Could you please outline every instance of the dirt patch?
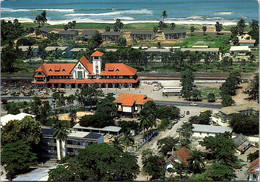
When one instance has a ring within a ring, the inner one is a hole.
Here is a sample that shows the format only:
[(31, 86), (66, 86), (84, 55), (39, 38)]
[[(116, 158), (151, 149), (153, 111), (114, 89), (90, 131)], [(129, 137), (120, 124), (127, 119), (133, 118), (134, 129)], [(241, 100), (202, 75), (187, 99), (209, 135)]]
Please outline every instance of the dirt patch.
[[(78, 122), (80, 117), (87, 115), (93, 115), (94, 113), (87, 111), (79, 111), (81, 112), (77, 112), (77, 117), (75, 122)], [(60, 121), (61, 120), (70, 120), (69, 113), (63, 113), (65, 114), (59, 114), (58, 116)]]

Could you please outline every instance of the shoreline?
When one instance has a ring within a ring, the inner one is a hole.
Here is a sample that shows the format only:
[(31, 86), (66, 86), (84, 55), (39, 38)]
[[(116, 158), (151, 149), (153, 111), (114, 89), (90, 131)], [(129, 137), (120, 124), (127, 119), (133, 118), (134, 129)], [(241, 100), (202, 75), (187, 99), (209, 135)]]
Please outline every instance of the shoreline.
[[(215, 25), (216, 21), (207, 21), (195, 20), (177, 21), (172, 21), (166, 20), (168, 21), (164, 21), (164, 23), (174, 23), (177, 25), (192, 25), (190, 24), (199, 25)], [(115, 20), (101, 20), (97, 19), (95, 20), (90, 19), (86, 20), (78, 20), (75, 22), (80, 23), (97, 23), (110, 24), (114, 24), (115, 22)], [(71, 20), (51, 20), (47, 21), (48, 24), (53, 25), (61, 25), (66, 24), (71, 21), (73, 21), (73, 19)], [(146, 23), (159, 23), (159, 21), (147, 21), (143, 20), (139, 21), (132, 21), (134, 20), (129, 21), (125, 20), (120, 20), (125, 24)], [(237, 25), (236, 24), (237, 22), (228, 21), (223, 20), (221, 21), (217, 21), (223, 24), (223, 26)], [(33, 20), (32, 20), (28, 18), (18, 18), (18, 21), (22, 23), (33, 23)], [(12, 21), (16, 18), (10, 17), (2, 17), (1, 20), (5, 20), (8, 21), (8, 20)], [(246, 24), (248, 24), (247, 22)]]

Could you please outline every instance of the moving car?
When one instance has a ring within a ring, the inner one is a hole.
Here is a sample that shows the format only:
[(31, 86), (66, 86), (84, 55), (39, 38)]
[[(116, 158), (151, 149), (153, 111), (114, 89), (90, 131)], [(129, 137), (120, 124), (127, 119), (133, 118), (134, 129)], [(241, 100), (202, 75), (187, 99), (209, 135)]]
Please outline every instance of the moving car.
[(191, 101), (190, 106), (197, 106), (199, 104), (192, 102)]

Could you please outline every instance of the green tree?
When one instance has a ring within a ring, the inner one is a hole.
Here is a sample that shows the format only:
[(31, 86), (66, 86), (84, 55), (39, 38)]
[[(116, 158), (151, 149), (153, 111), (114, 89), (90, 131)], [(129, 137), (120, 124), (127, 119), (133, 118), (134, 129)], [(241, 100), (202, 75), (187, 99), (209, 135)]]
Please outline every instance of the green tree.
[(188, 180), (193, 181), (213, 181), (213, 179), (209, 177), (207, 173), (205, 171), (204, 173), (192, 175), (190, 179)]
[(121, 152), (123, 152), (124, 151), (124, 147), (121, 141), (118, 137), (115, 137), (111, 144), (112, 144), (113, 147)]
[(175, 139), (171, 137), (166, 137), (164, 138), (163, 138), (159, 140), (158, 140), (157, 144), (159, 149), (159, 152), (163, 154), (165, 156), (167, 156), (167, 153), (173, 151), (177, 150), (176, 149), (176, 144), (178, 143), (178, 139)]
[(3, 47), (1, 54), (1, 71), (4, 72), (13, 72), (15, 70), (13, 65), (15, 61), (18, 57), (17, 56), (16, 51), (13, 47), (13, 44), (12, 43), (7, 46), (8, 47)]
[(247, 136), (253, 135), (257, 135), (259, 132), (259, 126), (258, 115), (254, 114), (249, 116), (248, 115), (244, 115), (240, 113), (233, 113), (235, 114), (231, 114), (229, 123), (232, 128), (233, 128), (233, 132), (237, 133), (237, 134), (241, 133), (244, 135), (249, 135)]
[(192, 116), (189, 118), (189, 122), (191, 122), (193, 124), (202, 124), (209, 125), (210, 123), (210, 118), (212, 114), (212, 111), (210, 110), (206, 110), (208, 111), (205, 111), (199, 114), (201, 115), (197, 116)]
[(230, 136), (223, 134), (219, 134), (221, 135), (217, 135), (214, 137), (212, 136), (206, 137), (202, 140), (204, 141), (199, 141), (200, 145), (205, 146), (208, 151), (208, 157), (215, 160), (215, 162), (223, 162), (224, 165), (234, 167), (236, 166), (238, 161), (236, 155), (235, 157), (236, 147), (234, 143), (230, 138)]
[(167, 19), (167, 12), (165, 10), (163, 11), (161, 16), (163, 17), (163, 22), (166, 17)]
[(213, 181), (232, 181), (234, 180), (236, 176), (233, 169), (229, 166), (223, 164), (215, 163), (211, 165), (206, 171), (207, 174), (209, 178), (213, 179)]
[(75, 99), (76, 99), (75, 95), (71, 94), (70, 95), (66, 97), (67, 103), (69, 104), (73, 104)]
[(176, 25), (174, 24), (176, 23), (171, 23), (171, 30), (174, 30)]
[(68, 129), (65, 125), (64, 122), (58, 120), (55, 124), (54, 126), (55, 132), (53, 133), (53, 137), (56, 138), (57, 150), (57, 156), (58, 160), (60, 160), (64, 157), (66, 157), (66, 140), (68, 137)]
[(258, 45), (259, 41), (259, 25), (257, 20), (251, 20), (253, 21), (248, 24), (250, 24), (251, 32), (250, 30), (249, 35), (251, 35), (253, 39), (257, 40), (256, 41), (256, 43), (254, 44)]
[(192, 33), (195, 31), (195, 27), (193, 26), (190, 27), (191, 35), (192, 37)]
[(158, 27), (161, 31), (162, 30), (165, 28), (167, 28), (167, 24), (166, 24), (162, 21), (160, 21)]
[(226, 107), (231, 106), (235, 104), (235, 102), (230, 95), (224, 94), (226, 95), (222, 95), (221, 100), (222, 98), (221, 105), (222, 103), (222, 107)]
[(71, 118), (71, 122), (74, 123), (76, 121), (77, 117), (77, 111), (72, 109), (70, 112), (69, 117)]
[(247, 155), (247, 160), (249, 160), (251, 162), (257, 159), (258, 157), (259, 159), (259, 150), (256, 151)]
[(181, 78), (182, 88), (181, 92), (183, 97), (187, 99), (190, 99), (191, 95), (192, 88), (194, 80), (194, 76), (193, 72), (189, 69), (187, 69), (183, 72), (181, 72)]
[(205, 26), (203, 26), (202, 29), (204, 36), (205, 34), (206, 30), (207, 32), (207, 27)]
[(251, 79), (248, 87), (246, 91), (247, 94), (249, 95), (251, 99), (256, 100), (257, 100), (258, 103), (259, 101), (259, 76), (258, 74), (254, 74), (256, 75), (252, 78), (254, 79)]
[(108, 26), (106, 26), (105, 29), (106, 32), (110, 32), (110, 29), (112, 29)]
[(66, 32), (69, 28), (67, 24), (66, 23), (63, 27)]
[(114, 25), (117, 27), (119, 28), (117, 29), (122, 29), (124, 25), (121, 21), (120, 19), (116, 19), (116, 21)]
[(175, 172), (179, 175), (180, 179), (184, 179), (182, 178), (186, 177), (187, 172), (188, 174), (188, 169), (186, 164), (183, 162), (180, 163), (176, 162), (174, 167), (176, 167), (172, 170)]
[(76, 26), (76, 21), (74, 20), (73, 19), (72, 24), (73, 28), (77, 27)]
[(194, 89), (191, 93), (191, 95), (193, 99), (193, 100), (197, 101), (202, 100), (201, 91), (196, 89)]
[(244, 33), (244, 29), (246, 25), (245, 24), (245, 20), (241, 19), (240, 19), (237, 24), (238, 33), (241, 35)]
[(162, 107), (158, 107), (156, 111), (157, 115), (158, 118), (161, 119), (165, 119), (163, 118), (167, 119), (169, 118), (170, 119), (177, 119), (179, 118), (180, 110), (180, 109), (174, 106), (160, 106)]
[(147, 157), (143, 158), (142, 162), (143, 164), (143, 171), (148, 174), (151, 175), (153, 180), (155, 179), (164, 178), (165, 172), (164, 164), (164, 160), (160, 157), (156, 155), (152, 156), (153, 155), (148, 155)]
[(190, 139), (192, 135), (192, 130), (193, 128), (192, 123), (188, 122), (185, 123), (181, 126), (179, 134), (181, 139), (181, 141), (188, 142), (190, 142)]
[(216, 98), (215, 99), (215, 94), (213, 93), (209, 93), (207, 97), (209, 103), (210, 102), (215, 102)]
[(36, 164), (36, 158), (37, 160), (36, 154), (31, 152), (30, 150), (30, 146), (24, 142), (19, 140), (18, 141), (12, 142), (5, 145), (2, 150), (1, 155), (1, 161), (4, 166), (5, 170), (14, 174), (18, 174), (24, 171), (29, 169), (32, 165)]
[(118, 46), (126, 46), (127, 44), (127, 42), (125, 38), (121, 37), (115, 41)]
[(204, 155), (201, 151), (195, 150), (193, 150), (190, 155), (190, 156), (187, 161), (188, 161), (190, 166), (191, 166), (191, 170), (194, 174), (198, 174), (203, 172), (205, 170)]
[(128, 153), (123, 153), (112, 146), (104, 143), (102, 144), (93, 144), (88, 146), (87, 145), (85, 149), (81, 150), (74, 160), (70, 160), (65, 164), (56, 169), (50, 170), (49, 175), (49, 181), (66, 181), (64, 180), (73, 181), (73, 180), (80, 181), (78, 180), (87, 181), (111, 181), (122, 180), (129, 181), (134, 180), (139, 172), (139, 168), (136, 159)]
[(218, 22), (216, 22), (215, 26), (217, 34), (219, 34), (219, 33), (223, 28), (223, 24), (221, 24)]
[(81, 117), (79, 122), (81, 126), (89, 127), (90, 126), (95, 127), (102, 128), (106, 126), (109, 126), (114, 125), (113, 117), (111, 115), (103, 113), (96, 113), (93, 115), (86, 115), (82, 117)]
[(158, 27), (156, 26), (153, 27), (153, 32), (156, 33), (158, 32)]
[(28, 116), (23, 119), (18, 121), (19, 120), (12, 120), (8, 122), (5, 126), (3, 126), (1, 134), (1, 138), (2, 146), (4, 146), (9, 143), (15, 142), (20, 140), (32, 147), (37, 145), (40, 141), (41, 132), (40, 123), (34, 119), (32, 119), (32, 118)]

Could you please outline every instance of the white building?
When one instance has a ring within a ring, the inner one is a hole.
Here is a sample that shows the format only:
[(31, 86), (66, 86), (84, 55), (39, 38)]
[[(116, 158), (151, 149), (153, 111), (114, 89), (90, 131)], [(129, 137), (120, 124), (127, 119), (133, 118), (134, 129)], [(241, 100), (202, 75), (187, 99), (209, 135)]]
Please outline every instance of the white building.
[(207, 125), (194, 124), (191, 126), (195, 127), (192, 129), (193, 135), (192, 133), (192, 137), (197, 138), (202, 138), (210, 136), (216, 136), (216, 134), (224, 134), (226, 132), (230, 132), (231, 134), (232, 130), (230, 127), (217, 126)]
[(35, 115), (33, 115), (25, 113), (21, 113), (14, 115), (12, 114), (8, 114), (4, 116), (1, 117), (0, 127), (2, 128), (2, 126), (6, 125), (9, 121), (14, 120), (21, 120), (27, 116), (33, 117), (34, 119)]

